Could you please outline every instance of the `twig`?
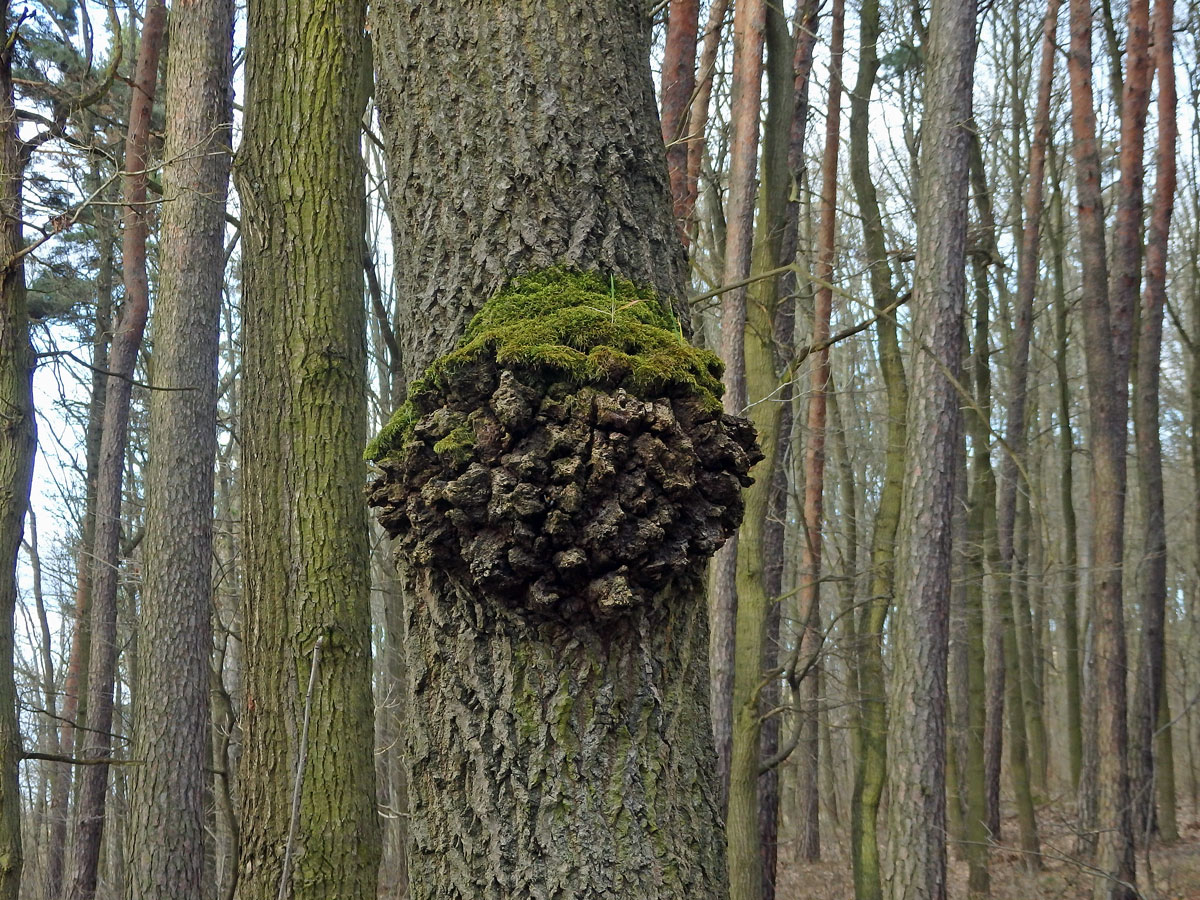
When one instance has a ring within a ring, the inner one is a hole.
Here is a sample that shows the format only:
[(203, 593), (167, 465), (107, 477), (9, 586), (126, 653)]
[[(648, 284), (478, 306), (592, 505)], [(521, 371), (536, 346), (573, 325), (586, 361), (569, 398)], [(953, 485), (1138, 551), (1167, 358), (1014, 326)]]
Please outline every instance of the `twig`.
[(114, 759), (105, 757), (99, 758), (78, 758), (65, 755), (29, 751), (21, 754), (21, 760), (32, 760), (61, 763), (84, 766), (103, 765), (119, 766), (130, 765), (139, 765), (144, 762), (140, 760)]
[(313, 699), (319, 666), (321, 650), (326, 637), (322, 635), (317, 640), (313, 650), (310, 676), (305, 703), (304, 715), (300, 740), (300, 753), (297, 765), (293, 794), (290, 823), (277, 900), (286, 900), (290, 883), (293, 852), (299, 820), (302, 784), (307, 761), (307, 746)]

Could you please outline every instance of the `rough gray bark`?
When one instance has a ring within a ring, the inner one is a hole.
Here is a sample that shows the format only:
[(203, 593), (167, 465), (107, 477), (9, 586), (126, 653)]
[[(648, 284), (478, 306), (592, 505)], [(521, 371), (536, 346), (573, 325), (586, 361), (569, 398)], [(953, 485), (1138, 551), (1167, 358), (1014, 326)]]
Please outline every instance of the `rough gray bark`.
[(900, 577), (894, 639), (894, 673), (890, 693), (893, 727), (887, 741), (893, 788), (889, 813), (889, 839), (884, 881), (891, 900), (942, 900), (946, 895), (945, 801), (946, 683), (951, 555), (951, 525), (959, 424), (959, 399), (948, 375), (960, 371), (963, 318), (969, 151), (975, 42), (975, 3), (935, 0), (930, 13), (920, 180), (917, 203), (917, 244), (913, 310), (914, 361), (908, 414), (909, 428), (898, 573)]
[[(22, 752), (13, 664), (14, 616), (17, 598), (15, 569), (29, 497), (35, 443), (35, 426), (31, 379), (33, 358), (29, 341), (24, 265), (13, 257), (22, 249), (22, 156), (17, 127), (12, 78), (12, 41), (7, 40), (0, 50), (0, 266), (0, 402), (0, 899), (17, 900), (23, 863), (18, 772)], [(8, 2), (0, 4), (5, 37), (10, 23)]]
[[(244, 657), (243, 753), (239, 786), (241, 825), (238, 896), (247, 900), (276, 900), (282, 881), (293, 900), (374, 900), (380, 850), (373, 747), (370, 641), (368, 522), (360, 503), (366, 423), (365, 321), (362, 244), (364, 189), (359, 141), (363, 106), (364, 0), (250, 0), (244, 136), (235, 171), (242, 205), (244, 281), (243, 328), (245, 385), (242, 452), (245, 583), (242, 622)], [(302, 754), (306, 754), (294, 845), (289, 838), (294, 786)], [(301, 740), (308, 696), (313, 700), (306, 745)], [(292, 870), (284, 878), (285, 847), (292, 848)], [(306, 690), (315, 666), (317, 678), (311, 694)]]
[[(495, 291), (518, 272), (555, 265), (591, 268), (654, 287), (662, 297), (680, 297), (686, 262), (673, 222), (659, 214), (668, 192), (654, 93), (646, 68), (649, 34), (636, 10), (606, 11), (582, 3), (533, 4), (499, 11), (469, 0), (414, 3), (387, 0), (372, 8), (378, 102), (387, 153), (393, 213), (393, 243), (400, 280), (398, 319), (419, 326), (397, 329), (407, 382), (454, 346), (470, 318)], [(586, 86), (587, 103), (573, 96)]]
[(217, 362), (224, 265), (224, 210), (229, 174), (233, 0), (194, 0), (175, 4), (170, 20), (170, 52), (166, 81), (165, 194), (159, 243), (160, 277), (154, 327), (156, 391), (151, 393), (143, 588), (140, 607), (133, 754), (142, 764), (132, 769), (129, 788), (129, 859), (125, 888), (129, 900), (168, 895), (183, 900), (199, 900), (207, 896), (204, 867), (212, 600), (213, 471), (217, 447)]
[[(572, 621), (486, 598), (445, 566), (416, 566), (403, 563), (410, 722), (406, 734), (412, 808), (410, 894), (414, 898), (561, 896), (662, 898), (727, 896), (708, 716), (707, 623), (698, 560), (669, 586), (617, 616), (594, 619), (586, 607)], [(469, 318), (514, 274), (564, 264), (652, 286), (662, 298), (683, 298), (683, 255), (672, 217), (649, 69), (649, 18), (644, 5), (616, 2), (513, 5), (482, 2), (387, 2), (372, 5), (380, 109), (392, 180), (391, 207), (401, 310), (398, 332), (409, 379), (457, 343)]]

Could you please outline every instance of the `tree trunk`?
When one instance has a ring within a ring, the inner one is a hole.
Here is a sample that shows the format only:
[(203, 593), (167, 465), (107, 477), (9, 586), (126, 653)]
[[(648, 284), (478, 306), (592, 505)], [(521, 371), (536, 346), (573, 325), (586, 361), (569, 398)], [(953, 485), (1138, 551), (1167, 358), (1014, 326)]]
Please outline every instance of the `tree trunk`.
[[(607, 594), (564, 595), (561, 603), (580, 610), (569, 618), (521, 602), (519, 593), (500, 600), (457, 563), (422, 561), (409, 555), (402, 561), (410, 718), (405, 736), (412, 803), (410, 895), (416, 900), (542, 896), (671, 898), (724, 898), (727, 888), (708, 713), (707, 633), (700, 560), (693, 556), (670, 584), (608, 617), (596, 611)], [(557, 266), (597, 271), (606, 287), (621, 278), (653, 289), (663, 301), (683, 299), (683, 250), (671, 220), (667, 180), (648, 66), (650, 24), (646, 6), (619, 2), (521, 6), (478, 2), (399, 3), (393, 0), (372, 5), (381, 116), (392, 181), (391, 208), (401, 309), (399, 337), (409, 380), (458, 343), (468, 320), (513, 276)], [(462, 55), (463, 35), (471, 35), (471, 55)]]
[(689, 131), (688, 114), (696, 84), (696, 54), (699, 20), (700, 0), (670, 0), (662, 73), (661, 122), (676, 225), (686, 247), (690, 240), (688, 226), (690, 215), (688, 180)]
[(245, 585), (243, 601), (245, 700), (240, 788), (241, 848), (238, 896), (247, 900), (267, 900), (287, 891), (292, 898), (375, 898), (380, 845), (376, 807), (371, 683), (368, 530), (360, 499), (363, 468), (359, 456), (366, 432), (365, 319), (362, 264), (363, 174), (359, 143), (365, 95), (363, 73), (365, 2), (252, 0), (248, 9), (249, 35), (245, 132), (236, 172), (243, 209), (245, 288), (243, 306), (244, 379), (256, 388), (245, 395), (242, 448)]
[[(762, 672), (743, 671), (739, 691), (737, 667), (745, 660), (761, 660), (761, 635), (749, 626), (755, 615), (738, 617), (738, 574), (761, 549), (757, 547), (739, 548), (740, 536), (735, 536), (716, 555), (710, 592), (710, 625), (711, 703), (714, 735), (728, 831), (731, 889), (735, 897), (758, 897), (761, 892), (761, 873), (750, 872), (750, 860), (758, 857), (757, 826), (741, 812), (728, 812), (729, 797), (737, 790), (741, 803), (756, 789), (757, 775), (748, 775), (748, 749), (738, 774), (744, 781), (738, 788), (732, 784), (733, 772), (740, 766), (733, 761), (734, 737), (739, 717), (757, 717), (757, 701), (753, 710), (739, 708), (746, 701), (747, 683), (759, 681)], [(764, 45), (767, 14), (764, 0), (744, 0), (735, 5), (730, 120), (730, 168), (727, 196), (723, 283), (729, 285), (744, 281), (751, 271)], [(723, 405), (728, 414), (739, 415), (748, 408), (748, 395), (745, 338), (747, 319), (746, 286), (728, 290), (722, 295), (720, 356), (725, 365)], [(740, 636), (756, 645), (740, 651), (736, 645)], [(748, 561), (739, 566), (741, 555)]]
[[(62, 717), (59, 744), (66, 752), (79, 754), (83, 731), (76, 729), (76, 722), (86, 719), (84, 696), (90, 651), (91, 552), (94, 545), (96, 485), (107, 381), (103, 371), (108, 358), (115, 275), (113, 220), (111, 212), (98, 206), (94, 211), (99, 249), (99, 266), (96, 281), (97, 300), (92, 337), (92, 376), (84, 443), (86, 499), (77, 557), (74, 614), (71, 629), (71, 645), (64, 679)], [(51, 781), (51, 824), (47, 850), (43, 900), (60, 900), (69, 820), (69, 798), (74, 771), (61, 765)], [(97, 165), (90, 173), (92, 190), (101, 189), (101, 175)]]
[(1059, 497), (1062, 514), (1062, 624), (1066, 698), (1068, 770), (1071, 789), (1078, 790), (1082, 764), (1081, 668), (1078, 599), (1078, 544), (1074, 492), (1074, 464), (1075, 442), (1071, 418), (1071, 393), (1068, 366), (1069, 305), (1064, 277), (1065, 235), (1063, 217), (1063, 197), (1060, 185), (1061, 166), (1056, 166), (1054, 176), (1052, 250), (1053, 301), (1055, 313), (1055, 364), (1057, 401), (1059, 473)]
[(21, 809), (19, 771), (22, 750), (14, 675), (14, 619), (18, 595), (15, 570), (29, 498), (36, 438), (32, 390), (33, 352), (29, 340), (24, 264), (15, 256), (23, 249), (22, 216), (22, 181), (24, 169), (13, 93), (13, 38), (8, 29), (13, 25), (8, 1), (0, 5), (0, 20), (4, 25), (5, 44), (0, 50), (0, 260), (4, 267), (0, 284), (0, 900), (18, 900), (22, 870)]
[[(93, 549), (86, 732), (81, 742), (84, 756), (95, 760), (111, 755), (114, 690), (118, 655), (117, 604), (121, 527), (121, 506), (133, 375), (149, 309), (149, 289), (146, 259), (148, 212), (146, 206), (151, 112), (157, 83), (158, 63), (167, 11), (162, 0), (152, 0), (146, 11), (132, 92), (125, 155), (124, 215), (122, 241), (122, 268), (125, 287), (124, 305), (111, 344), (97, 479), (95, 541)], [(95, 896), (108, 790), (108, 765), (86, 766), (79, 777), (78, 803), (75, 815), (73, 859), (68, 896), (71, 900), (89, 900)]]
[[(826, 346), (813, 354), (808, 397), (804, 468), (804, 501), (800, 559), (799, 607), (804, 625), (800, 639), (806, 660), (817, 652), (822, 624), (820, 593), (824, 507), (823, 498), (825, 458), (826, 393), (829, 376), (829, 350)], [(831, 66), (822, 162), (816, 277), (817, 284), (810, 346), (819, 347), (829, 339), (833, 294), (832, 285), (835, 257), (837, 183), (844, 32), (844, 1), (834, 0), (832, 11)], [(815, 669), (803, 686), (802, 715), (807, 745), (800, 761), (800, 806), (809, 813), (801, 823), (800, 854), (805, 861), (814, 862), (821, 859), (819, 805), (819, 747), (817, 673)]]
[(1110, 300), (1095, 111), (1092, 87), (1091, 9), (1086, 0), (1071, 0), (1071, 50), (1069, 60), (1084, 316), (1084, 340), (1087, 369), (1092, 447), (1092, 556), (1094, 604), (1093, 618), (1096, 674), (1098, 681), (1098, 822), (1102, 834), (1095, 892), (1097, 900), (1133, 900), (1135, 871), (1132, 826), (1129, 806), (1126, 677), (1126, 646), (1122, 590), (1126, 472), (1126, 441), (1129, 317)]
[(1134, 728), (1133, 792), (1135, 833), (1145, 840), (1157, 828), (1168, 841), (1179, 837), (1173, 814), (1173, 797), (1155, 821), (1156, 781), (1173, 783), (1173, 761), (1156, 759), (1156, 734), (1165, 700), (1165, 627), (1167, 587), (1167, 545), (1160, 418), (1159, 389), (1169, 232), (1176, 188), (1175, 148), (1177, 129), (1171, 3), (1158, 1), (1155, 5), (1154, 48), (1159, 86), (1155, 193), (1146, 250), (1146, 282), (1142, 300), (1134, 413), (1139, 477), (1145, 531), (1141, 572), (1141, 644), (1133, 706)]
[(860, 211), (874, 308), (881, 317), (877, 324), (879, 364), (887, 392), (887, 444), (883, 482), (873, 527), (869, 602), (862, 608), (856, 628), (859, 647), (854, 659), (862, 711), (856, 724), (861, 752), (856, 760), (851, 803), (851, 852), (856, 900), (880, 900), (882, 893), (877, 823), (886, 775), (887, 706), (882, 636), (894, 593), (896, 541), (902, 508), (908, 392), (896, 321), (886, 310), (894, 310), (900, 300), (893, 286), (882, 216), (870, 170), (870, 102), (879, 66), (877, 47), (880, 31), (880, 12), (877, 0), (865, 0), (860, 10), (860, 54), (856, 84), (850, 95), (850, 172)]
[(914, 362), (904, 492), (899, 594), (894, 639), (894, 673), (889, 697), (896, 724), (889, 735), (888, 754), (895, 771), (889, 814), (888, 892), (892, 900), (944, 900), (946, 893), (945, 803), (946, 683), (951, 556), (951, 523), (955, 481), (960, 402), (949, 377), (961, 369), (968, 178), (975, 36), (975, 2), (957, 3), (935, 0), (930, 15), (920, 182), (917, 203), (917, 243), (913, 317)]
[(686, 196), (684, 210), (684, 222), (688, 232), (692, 234), (694, 209), (699, 195), (699, 182), (706, 149), (706, 128), (709, 117), (712, 89), (722, 33), (730, 0), (713, 0), (710, 5), (698, 68), (696, 85), (688, 116), (687, 143), (687, 167)]
[(165, 194), (159, 246), (160, 270), (154, 334), (156, 389), (151, 393), (143, 592), (138, 619), (139, 664), (135, 700), (133, 756), (143, 762), (131, 771), (129, 843), (133, 850), (124, 891), (129, 899), (169, 895), (183, 900), (200, 900), (208, 896), (204, 870), (206, 762), (211, 747), (209, 705), (212, 610), (213, 475), (217, 446), (217, 364), (224, 269), (224, 209), (229, 169), (233, 11), (232, 0), (198, 0), (176, 4), (170, 19), (170, 49), (166, 81)]

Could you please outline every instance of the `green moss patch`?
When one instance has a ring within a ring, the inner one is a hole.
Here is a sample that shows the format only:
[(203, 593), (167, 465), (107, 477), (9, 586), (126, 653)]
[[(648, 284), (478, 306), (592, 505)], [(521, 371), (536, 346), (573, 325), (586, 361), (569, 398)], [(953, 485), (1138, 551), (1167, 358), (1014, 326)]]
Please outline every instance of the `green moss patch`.
[[(441, 405), (442, 389), (462, 373), (490, 360), (498, 368), (536, 375), (548, 384), (559, 380), (580, 387), (622, 388), (638, 397), (691, 396), (714, 410), (720, 409), (722, 363), (713, 353), (692, 347), (683, 336), (667, 302), (652, 291), (619, 279), (555, 268), (519, 277), (487, 302), (470, 323), (458, 348), (440, 359), (410, 386), (409, 398), (365, 450), (365, 459), (376, 462), (399, 452), (413, 435), (414, 426), (421, 417)], [(456, 453), (471, 438), (462, 433), (453, 443), (434, 451)]]

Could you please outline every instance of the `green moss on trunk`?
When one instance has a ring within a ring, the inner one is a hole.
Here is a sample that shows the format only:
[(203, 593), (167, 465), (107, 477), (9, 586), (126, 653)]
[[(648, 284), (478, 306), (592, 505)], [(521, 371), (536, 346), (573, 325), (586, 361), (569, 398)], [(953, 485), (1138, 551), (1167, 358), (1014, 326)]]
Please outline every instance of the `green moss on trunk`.
[(720, 408), (722, 364), (714, 353), (693, 347), (686, 341), (669, 304), (651, 290), (617, 278), (553, 267), (517, 278), (491, 299), (472, 320), (458, 348), (435, 362), (409, 389), (409, 398), (365, 450), (365, 459), (376, 462), (403, 449), (420, 417), (440, 405), (440, 395), (448, 380), (487, 356), (507, 370), (543, 375), (549, 381), (562, 381), (581, 387), (623, 388), (637, 397), (694, 396), (716, 411)]

